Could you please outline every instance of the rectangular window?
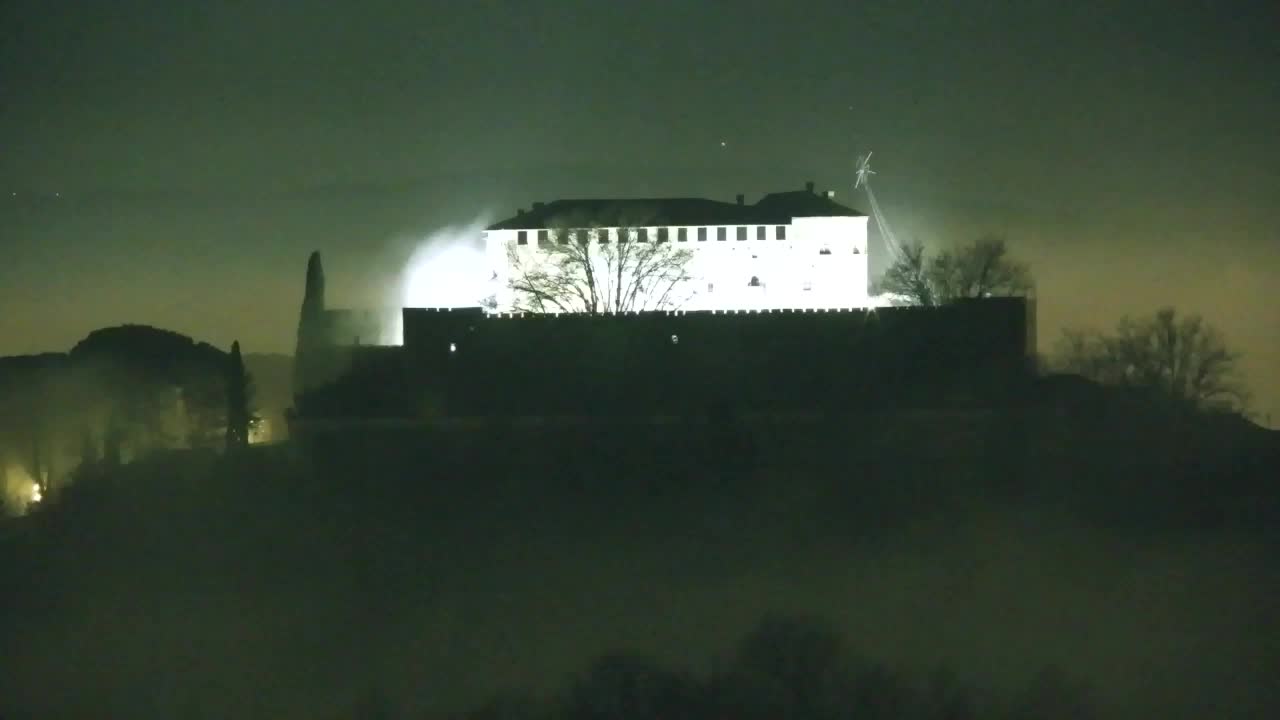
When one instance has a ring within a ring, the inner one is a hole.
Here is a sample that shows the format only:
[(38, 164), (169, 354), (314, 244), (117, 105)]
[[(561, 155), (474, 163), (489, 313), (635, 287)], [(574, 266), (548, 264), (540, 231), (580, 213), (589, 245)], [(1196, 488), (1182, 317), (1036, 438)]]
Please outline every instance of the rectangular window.
[(739, 241), (743, 241), (747, 240), (747, 228), (744, 226), (738, 226), (736, 230), (736, 239)]
[(756, 231), (756, 240), (767, 240), (767, 231), (766, 227), (762, 225), (763, 226), (757, 226)]
[(638, 228), (636, 231), (636, 240), (639, 242), (647, 242), (648, 238), (648, 228)]
[(668, 242), (669, 238), (669, 229), (665, 227), (662, 227), (657, 229), (657, 242), (661, 243)]
[(599, 243), (602, 244), (608, 244), (610, 239), (610, 231), (606, 228), (601, 228), (596, 231), (596, 235)]
[(528, 240), (527, 231), (522, 230), (517, 232), (517, 241), (518, 245), (528, 245)]
[(727, 241), (727, 227), (717, 227), (717, 241)]
[(581, 245), (586, 245), (589, 241), (588, 231), (584, 229), (581, 229), (574, 231), (574, 240)]
[(786, 226), (780, 225), (775, 227), (775, 236), (777, 240), (786, 240)]
[(697, 241), (703, 242), (707, 240), (708, 231), (708, 227), (698, 227), (697, 230)]
[(688, 239), (688, 228), (682, 227), (677, 229), (677, 240), (680, 242), (686, 242)]

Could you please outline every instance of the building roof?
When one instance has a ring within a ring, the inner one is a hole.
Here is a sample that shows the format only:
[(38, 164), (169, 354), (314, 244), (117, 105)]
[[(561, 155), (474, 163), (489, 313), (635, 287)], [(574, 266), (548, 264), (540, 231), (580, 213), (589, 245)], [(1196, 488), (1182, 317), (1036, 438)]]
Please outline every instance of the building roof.
[(823, 195), (807, 190), (771, 193), (752, 205), (740, 204), (697, 198), (601, 199), (567, 199), (535, 204), (533, 209), (489, 226), (489, 230), (590, 227), (700, 226), (714, 225), (785, 224), (797, 217), (864, 217), (863, 213), (842, 205)]

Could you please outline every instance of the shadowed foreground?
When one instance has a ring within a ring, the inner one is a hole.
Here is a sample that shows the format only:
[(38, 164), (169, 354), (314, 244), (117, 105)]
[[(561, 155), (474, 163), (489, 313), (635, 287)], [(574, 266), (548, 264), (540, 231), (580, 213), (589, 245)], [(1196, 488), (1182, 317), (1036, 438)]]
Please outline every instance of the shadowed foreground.
[(0, 550), (6, 590), (0, 606), (0, 715), (6, 718), (301, 718), (438, 717), (488, 709), (488, 717), (1092, 717), (1260, 717), (1276, 710), (1269, 688), (1280, 654), (1268, 603), (1280, 586), (1275, 564), (1275, 438), (1234, 426), (1141, 422), (1104, 415), (861, 417), (800, 426), (720, 424), (695, 430), (664, 428), (347, 433), (306, 448), (268, 448), (237, 460), (185, 453), (90, 473), (38, 512), (4, 527)]

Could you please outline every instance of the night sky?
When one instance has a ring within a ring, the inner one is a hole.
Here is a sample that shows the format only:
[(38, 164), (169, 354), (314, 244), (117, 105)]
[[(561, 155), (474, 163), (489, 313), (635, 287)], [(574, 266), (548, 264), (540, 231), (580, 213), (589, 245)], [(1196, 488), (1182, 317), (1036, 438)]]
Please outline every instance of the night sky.
[(725, 199), (817, 184), (865, 211), (865, 198), (851, 196), (854, 153), (875, 150), (877, 195), (900, 236), (945, 246), (997, 231), (1032, 265), (1039, 285), (1040, 340), (1046, 350), (1063, 324), (1111, 325), (1125, 313), (1147, 313), (1166, 303), (1204, 314), (1241, 351), (1258, 410), (1280, 416), (1280, 317), (1273, 284), (1280, 267), (1280, 8), (1272, 2), (917, 2), (519, 1), (310, 3), (269, 0), (206, 2), (8, 2), (0, 9), (0, 355), (65, 349), (94, 328), (128, 322), (155, 324), (224, 346), (239, 338), (247, 352), (291, 351), (308, 251), (324, 252), (333, 305), (386, 303), (413, 248), (441, 226), (506, 216), (536, 200), (590, 196), (704, 196)]

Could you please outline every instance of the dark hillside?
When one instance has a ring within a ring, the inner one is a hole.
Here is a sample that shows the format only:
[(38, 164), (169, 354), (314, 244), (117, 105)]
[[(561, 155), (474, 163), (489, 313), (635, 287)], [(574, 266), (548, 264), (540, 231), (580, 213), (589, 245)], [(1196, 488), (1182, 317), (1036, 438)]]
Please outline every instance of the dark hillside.
[(915, 672), (941, 666), (991, 699), (1008, 697), (1051, 664), (1089, 686), (1105, 717), (1252, 717), (1275, 708), (1268, 689), (1279, 639), (1265, 607), (1280, 585), (1275, 563), (1277, 442), (1273, 434), (1187, 419), (1136, 422), (1107, 407), (1084, 410), (1051, 405), (1032, 412), (875, 414), (802, 423), (739, 421), (699, 427), (628, 426), (350, 431), (300, 447), (261, 448), (237, 461), (183, 452), (80, 478), (58, 502), (5, 527), (0, 559), (9, 588), (0, 605), (0, 656), (13, 660), (0, 675), (0, 713), (5, 717), (336, 717), (371, 693), (413, 713), (476, 707), (502, 689), (557, 690), (601, 654), (630, 650), (676, 671), (704, 671), (772, 611), (826, 618), (857, 655)]

